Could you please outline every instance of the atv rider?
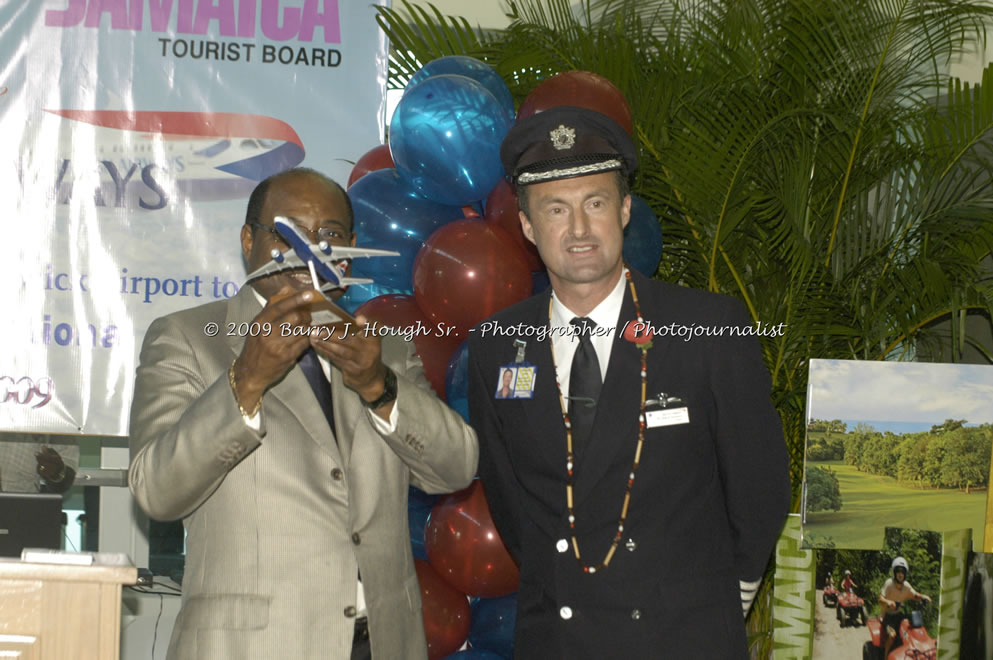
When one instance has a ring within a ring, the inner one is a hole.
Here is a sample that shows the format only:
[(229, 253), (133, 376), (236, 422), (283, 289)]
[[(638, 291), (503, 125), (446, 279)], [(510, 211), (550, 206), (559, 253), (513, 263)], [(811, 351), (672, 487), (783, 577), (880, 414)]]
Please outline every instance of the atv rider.
[(846, 570), (844, 574), (844, 578), (842, 582), (841, 588), (842, 592), (853, 592), (858, 585), (852, 579), (850, 570)]
[(882, 588), (879, 600), (882, 615), (882, 623), (886, 636), (883, 658), (888, 656), (896, 638), (902, 621), (908, 615), (901, 610), (901, 604), (907, 600), (911, 600), (931, 602), (931, 598), (927, 595), (919, 593), (906, 580), (909, 570), (908, 562), (902, 557), (897, 556), (891, 563), (892, 578), (887, 579)]

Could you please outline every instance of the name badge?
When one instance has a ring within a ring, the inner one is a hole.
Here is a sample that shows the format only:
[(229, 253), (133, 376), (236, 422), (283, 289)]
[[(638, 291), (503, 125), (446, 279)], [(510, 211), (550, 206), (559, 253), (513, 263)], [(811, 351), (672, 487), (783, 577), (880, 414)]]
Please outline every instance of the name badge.
[(501, 367), (500, 366), (495, 394), (495, 399), (532, 399), (534, 395), (537, 367), (525, 362), (515, 362)]
[(658, 410), (652, 411), (646, 413), (646, 424), (647, 428), (685, 424), (689, 423), (688, 407), (684, 407)]

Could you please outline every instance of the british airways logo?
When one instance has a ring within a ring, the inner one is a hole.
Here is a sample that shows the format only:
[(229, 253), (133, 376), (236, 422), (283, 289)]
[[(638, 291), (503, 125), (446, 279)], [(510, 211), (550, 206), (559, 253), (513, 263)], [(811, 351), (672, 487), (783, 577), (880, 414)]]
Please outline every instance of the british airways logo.
[(45, 26), (68, 28), (80, 26), (98, 28), (104, 15), (108, 15), (111, 29), (139, 31), (145, 29), (160, 33), (174, 31), (180, 34), (207, 35), (208, 31), (223, 37), (255, 38), (260, 31), (262, 37), (274, 41), (288, 41), (313, 42), (319, 33), (325, 44), (341, 43), (341, 32), (338, 0), (304, 0), (302, 7), (284, 6), (290, 4), (283, 0), (65, 0), (68, 6), (60, 10), (46, 10), (45, 15)]
[[(91, 126), (95, 143), (92, 148), (75, 149), (73, 144), (62, 145), (55, 185), (56, 202), (68, 205), (75, 194), (90, 195), (97, 206), (130, 207), (152, 210), (164, 209), (176, 198), (199, 200), (233, 199), (247, 196), (258, 181), (303, 162), (305, 152), (300, 138), (289, 124), (268, 116), (233, 113), (88, 110), (47, 110), (72, 122)], [(99, 182), (93, 190), (93, 165), (99, 170)]]

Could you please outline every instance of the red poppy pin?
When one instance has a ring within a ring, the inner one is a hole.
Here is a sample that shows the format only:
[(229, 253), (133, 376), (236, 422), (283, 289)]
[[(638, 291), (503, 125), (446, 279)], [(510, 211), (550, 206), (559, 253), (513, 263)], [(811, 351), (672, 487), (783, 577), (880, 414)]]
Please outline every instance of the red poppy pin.
[(624, 331), (624, 339), (633, 343), (643, 352), (647, 352), (652, 346), (653, 331), (650, 324), (639, 318), (637, 321), (629, 323)]

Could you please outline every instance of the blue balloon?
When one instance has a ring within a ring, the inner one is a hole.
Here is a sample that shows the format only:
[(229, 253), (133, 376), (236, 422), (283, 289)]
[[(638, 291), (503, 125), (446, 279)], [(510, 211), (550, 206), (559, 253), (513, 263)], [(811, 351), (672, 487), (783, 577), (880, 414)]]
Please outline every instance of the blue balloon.
[(517, 610), (517, 593), (502, 597), (480, 599), (471, 605), (471, 626), (468, 639), (473, 649), (490, 651), (507, 660), (512, 660), (513, 654), (514, 629)]
[(451, 74), (462, 75), (477, 81), (490, 91), (505, 110), (512, 123), (516, 118), (516, 114), (513, 97), (507, 85), (497, 72), (489, 65), (475, 58), (459, 55), (438, 58), (428, 63), (412, 76), (407, 84), (406, 89), (412, 88), (421, 82), (436, 75)]
[(410, 506), (408, 509), (408, 516), (410, 532), (412, 553), (415, 558), (424, 560), (428, 560), (425, 544), (425, 534), (427, 522), (431, 512), (431, 507), (424, 507)]
[(427, 560), (427, 555), (425, 545), (425, 539), (426, 525), (431, 512), (439, 496), (426, 493), (413, 486), (408, 487), (408, 516), (412, 553), (415, 558)]
[(465, 217), (460, 207), (447, 205), (426, 199), (415, 191), (396, 169), (384, 169), (368, 173), (352, 185), (347, 192), (353, 206), (355, 218), (354, 225), (358, 239), (357, 246), (396, 250), (401, 253), (401, 257), (379, 257), (355, 259), (352, 263), (352, 277), (372, 277), (377, 285), (400, 291), (412, 291), (412, 273), (414, 260), (425, 239), (437, 228), (451, 221)]
[(542, 292), (550, 286), (550, 280), (547, 271), (532, 271), (532, 296)]
[(647, 277), (653, 277), (657, 270), (661, 259), (663, 247), (663, 239), (661, 227), (656, 215), (644, 200), (632, 194), (632, 203), (630, 220), (624, 231), (624, 238), (622, 251), (623, 257), (629, 266)]
[(429, 494), (413, 486), (409, 486), (408, 491), (408, 506), (431, 509), (440, 497), (439, 495)]
[(464, 340), (458, 347), (450, 360), (446, 369), (445, 384), (446, 401), (450, 407), (461, 415), (465, 421), (469, 422), (468, 395), (468, 340)]
[(513, 122), (494, 95), (478, 82), (463, 75), (443, 74), (430, 77), (407, 90), (398, 104), (391, 121), (389, 137), (391, 154), (397, 168), (422, 195), (443, 204), (461, 206), (484, 199), (502, 178), (504, 171), (499, 155), (500, 144)]

